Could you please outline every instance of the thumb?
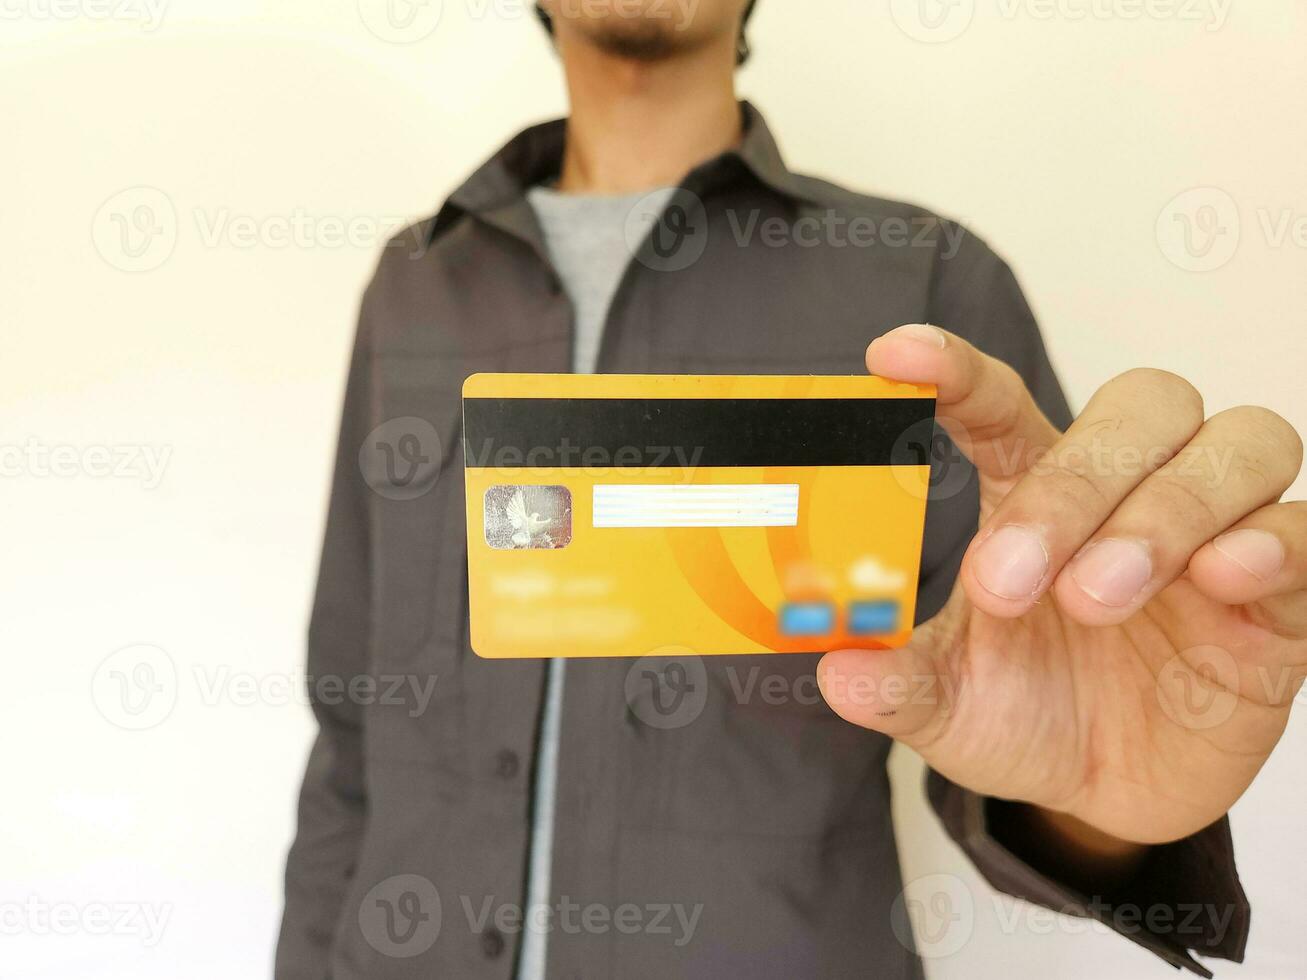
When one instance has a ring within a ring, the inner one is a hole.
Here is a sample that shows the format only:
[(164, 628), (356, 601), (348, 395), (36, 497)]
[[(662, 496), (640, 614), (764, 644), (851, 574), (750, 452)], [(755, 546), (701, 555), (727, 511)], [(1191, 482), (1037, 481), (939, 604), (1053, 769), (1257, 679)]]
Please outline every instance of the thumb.
[(895, 329), (871, 342), (865, 355), (869, 372), (892, 380), (937, 385), (937, 418), (961, 451), (972, 461), (983, 479), (1014, 483), (1061, 435), (1045, 417), (1016, 371), (1005, 363), (987, 355), (955, 335), (934, 326), (913, 323)]
[(938, 737), (952, 711), (956, 692), (951, 671), (944, 669), (944, 661), (939, 654), (939, 634), (948, 615), (943, 615), (916, 629), (911, 643), (898, 649), (886, 650), (841, 649), (827, 653), (818, 664), (817, 680), (824, 699), (836, 714), (853, 724), (885, 734), (914, 747), (930, 744)]

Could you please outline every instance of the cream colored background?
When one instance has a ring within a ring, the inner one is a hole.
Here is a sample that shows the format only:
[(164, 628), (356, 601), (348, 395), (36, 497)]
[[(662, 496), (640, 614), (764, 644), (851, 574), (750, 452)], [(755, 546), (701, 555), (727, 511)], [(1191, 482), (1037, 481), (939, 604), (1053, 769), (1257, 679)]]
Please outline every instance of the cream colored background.
[[(0, 5), (0, 441), (13, 465), (0, 484), (5, 803), (0, 809), (0, 902), (63, 904), (83, 925), (60, 937), (6, 903), (0, 969), (8, 977), (222, 978), (266, 976), (279, 912), (279, 882), (311, 721), (295, 697), (345, 360), (357, 297), (391, 223), (432, 211), (466, 171), (521, 126), (564, 106), (554, 59), (524, 7), (502, 0), (446, 0), (438, 25), (409, 44), (385, 27), (381, 0), (172, 0), (159, 21), (105, 17), (147, 10), (142, 0), (5, 0)], [(1306, 432), (1307, 240), (1307, 10), (1301, 2), (1078, 0), (764, 1), (753, 34), (756, 56), (740, 85), (767, 113), (793, 165), (889, 196), (906, 197), (967, 221), (1013, 262), (1042, 318), (1056, 362), (1077, 405), (1111, 374), (1141, 363), (1169, 367), (1195, 380), (1215, 409), (1255, 399), (1278, 409)], [(1121, 939), (1074, 930), (992, 897), (946, 840), (921, 801), (917, 761), (900, 752), (894, 765), (905, 874), (963, 897), (929, 967), (932, 977), (1173, 977), (1171, 971)], [(1302, 887), (1306, 712), (1234, 815), (1241, 869), (1256, 911), (1248, 964), (1218, 975), (1277, 979), (1307, 973)], [(148, 731), (123, 731), (96, 709), (106, 655), (138, 642), (158, 645), (177, 672), (172, 713)], [(94, 903), (135, 903), (169, 916), (160, 942), (95, 933)], [(152, 202), (161, 232), (138, 260), (121, 251), (115, 218)], [(102, 475), (96, 448), (167, 456), (161, 480)], [(1217, 235), (1184, 251), (1183, 216), (1217, 215)], [(72, 454), (66, 476), (14, 456), (26, 446)], [(296, 244), (280, 233), (291, 218), (314, 229)], [(340, 242), (332, 222), (354, 221), (353, 242)]]

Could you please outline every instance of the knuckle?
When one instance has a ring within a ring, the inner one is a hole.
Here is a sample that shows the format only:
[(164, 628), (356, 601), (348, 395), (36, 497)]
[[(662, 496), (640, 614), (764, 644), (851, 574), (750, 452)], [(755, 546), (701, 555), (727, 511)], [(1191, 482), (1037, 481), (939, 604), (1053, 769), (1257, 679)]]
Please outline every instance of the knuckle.
[(1005, 390), (1013, 389), (1021, 391), (1025, 388), (1024, 382), (1018, 372), (1007, 362), (986, 355), (993, 379)]
[(1105, 514), (1110, 512), (1118, 502), (1115, 494), (1089, 467), (1073, 464), (1060, 466), (1046, 478), (1040, 492), (1065, 503), (1071, 514)]
[(1241, 406), (1230, 410), (1242, 425), (1247, 427), (1251, 435), (1270, 450), (1283, 454), (1300, 465), (1302, 460), (1304, 448), (1303, 439), (1293, 425), (1275, 411), (1261, 406)]
[[(1297, 547), (1307, 547), (1307, 500), (1289, 502), (1282, 505), (1287, 509), (1289, 541), (1298, 542)], [(1303, 602), (1307, 607), (1307, 595), (1305, 593)], [(1303, 559), (1307, 563), (1307, 553), (1303, 553)], [(1303, 570), (1307, 575), (1307, 567)]]
[[(985, 413), (986, 421), (982, 424), (973, 424), (968, 433), (975, 441), (1000, 438), (1015, 430), (1019, 426), (1029, 399), (1024, 383), (1019, 374), (1009, 364), (991, 358), (988, 367), (992, 384), (981, 383), (979, 373), (974, 378), (974, 383), (967, 397), (983, 398), (987, 405), (992, 406), (992, 410)], [(991, 392), (999, 392), (1000, 396), (990, 401)]]
[(1143, 367), (1130, 370), (1114, 378), (1109, 384), (1122, 393), (1128, 393), (1131, 401), (1141, 401), (1147, 404), (1141, 409), (1150, 413), (1158, 411), (1167, 413), (1170, 417), (1183, 419), (1195, 428), (1200, 424), (1204, 415), (1204, 404), (1202, 395), (1194, 385), (1180, 375), (1162, 369)]
[(1264, 476), (1267, 484), (1282, 484), (1281, 490), (1294, 480), (1302, 465), (1304, 450), (1303, 439), (1292, 425), (1275, 411), (1259, 406), (1240, 406), (1221, 413), (1212, 421), (1219, 422), (1220, 427), (1232, 429), (1241, 468)]
[(1005, 400), (1014, 414), (1018, 414), (1021, 406), (1028, 396), (1024, 380), (1018, 372), (1008, 363), (994, 359), (992, 367), (995, 373), (995, 377), (1001, 388), (1009, 393), (1009, 397)]
[(1213, 529), (1225, 526), (1226, 520), (1202, 485), (1189, 479), (1176, 477), (1159, 481), (1152, 491), (1156, 513), (1164, 516), (1167, 523), (1175, 527)]
[(1287, 484), (1287, 479), (1279, 470), (1280, 468), (1269, 464), (1264, 460), (1253, 457), (1245, 457), (1240, 460), (1240, 472), (1245, 482), (1252, 485), (1261, 497), (1266, 497), (1284, 489)]
[[(1307, 500), (1296, 500), (1283, 502), (1273, 505), (1278, 517), (1267, 519), (1277, 523), (1282, 521), (1282, 529), (1288, 532), (1291, 539), (1301, 541), (1307, 545)], [(1304, 602), (1307, 603), (1307, 593), (1304, 593)], [(1268, 529), (1275, 530), (1273, 526), (1268, 523)]]

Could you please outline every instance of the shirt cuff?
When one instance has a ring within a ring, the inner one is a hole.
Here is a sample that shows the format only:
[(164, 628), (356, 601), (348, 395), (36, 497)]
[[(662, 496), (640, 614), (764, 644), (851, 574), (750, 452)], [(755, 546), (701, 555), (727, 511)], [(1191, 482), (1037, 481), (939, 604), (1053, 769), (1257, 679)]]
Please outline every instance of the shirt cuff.
[(927, 777), (928, 798), (945, 828), (992, 886), (1004, 893), (1065, 914), (1094, 919), (1175, 966), (1209, 978), (1213, 975), (1189, 953), (1243, 962), (1250, 921), (1250, 907), (1237, 873), (1227, 817), (1185, 839), (1152, 848), (1137, 874), (1106, 896), (1090, 896), (1036, 868), (1002, 844), (995, 834), (995, 820), (1001, 820), (1004, 801), (984, 797), (960, 787), (932, 770)]

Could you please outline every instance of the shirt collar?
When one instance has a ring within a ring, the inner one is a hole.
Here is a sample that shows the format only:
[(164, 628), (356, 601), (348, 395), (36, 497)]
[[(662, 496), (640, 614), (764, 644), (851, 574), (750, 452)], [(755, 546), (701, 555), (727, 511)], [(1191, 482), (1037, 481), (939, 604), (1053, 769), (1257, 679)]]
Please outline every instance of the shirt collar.
[[(530, 127), (516, 136), (469, 177), (450, 197), (433, 222), (427, 237), (428, 246), (447, 224), (465, 213), (506, 218), (506, 212), (524, 201), (527, 189), (555, 178), (561, 167), (567, 121), (560, 119)], [(696, 167), (682, 180), (682, 186), (701, 194), (733, 183), (744, 173), (786, 198), (797, 201), (811, 201), (802, 188), (799, 178), (788, 170), (779, 149), (761, 113), (748, 102), (740, 102), (744, 131), (740, 145)]]

